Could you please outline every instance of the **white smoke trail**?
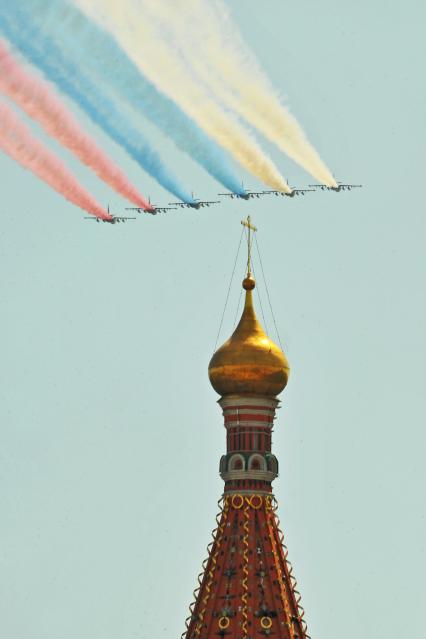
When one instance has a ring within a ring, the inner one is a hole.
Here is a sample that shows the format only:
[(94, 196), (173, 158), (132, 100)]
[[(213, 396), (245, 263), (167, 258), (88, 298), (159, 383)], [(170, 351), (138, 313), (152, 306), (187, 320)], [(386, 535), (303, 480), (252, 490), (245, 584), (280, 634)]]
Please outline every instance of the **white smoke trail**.
[(186, 66), (175, 54), (174, 50), (148, 19), (141, 15), (140, 9), (141, 5), (131, 0), (123, 0), (119, 3), (114, 0), (75, 0), (76, 4), (90, 17), (108, 29), (133, 61), (150, 81), (159, 89), (174, 100), (203, 129), (223, 147), (227, 149), (240, 164), (270, 187), (285, 192), (290, 192), (288, 185), (275, 166), (243, 127), (212, 99), (208, 91), (192, 78)]
[(175, 0), (168, 2), (159, 2), (155, 0), (141, 0), (145, 12), (149, 13), (149, 18), (157, 23), (157, 28), (166, 31), (168, 39), (200, 81), (205, 81), (221, 103), (232, 109), (322, 183), (336, 187), (335, 179), (307, 138), (294, 116), (281, 103), (268, 79), (247, 47), (222, 0)]

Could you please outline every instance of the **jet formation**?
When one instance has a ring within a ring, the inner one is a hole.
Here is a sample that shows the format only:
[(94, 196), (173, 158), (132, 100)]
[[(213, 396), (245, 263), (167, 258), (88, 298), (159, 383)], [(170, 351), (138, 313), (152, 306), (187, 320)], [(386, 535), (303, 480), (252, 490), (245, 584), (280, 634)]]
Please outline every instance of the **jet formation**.
[[(314, 192), (317, 190), (324, 190), (337, 192), (344, 191), (349, 191), (355, 188), (362, 188), (361, 184), (350, 184), (338, 182), (336, 186), (330, 186), (323, 184), (312, 184), (307, 188), (302, 189), (291, 187), (291, 192), (286, 192), (275, 190), (252, 191), (246, 188), (242, 185), (242, 190), (239, 192), (218, 193), (219, 197), (225, 197), (249, 200), (253, 198), (259, 198), (268, 195), (287, 197), (303, 196), (309, 192)], [(179, 208), (188, 208), (199, 209), (221, 203), (219, 200), (215, 201), (202, 200), (193, 197), (192, 201), (188, 202), (172, 202), (167, 206), (159, 206), (152, 204), (149, 198), (149, 207), (128, 207), (125, 211), (135, 211), (139, 213), (146, 213), (154, 215)], [(103, 219), (93, 216), (88, 216), (84, 218), (98, 222), (102, 221), (112, 224), (136, 219), (136, 217), (120, 216), (111, 215), (108, 204), (108, 212), (111, 216), (111, 219)]]

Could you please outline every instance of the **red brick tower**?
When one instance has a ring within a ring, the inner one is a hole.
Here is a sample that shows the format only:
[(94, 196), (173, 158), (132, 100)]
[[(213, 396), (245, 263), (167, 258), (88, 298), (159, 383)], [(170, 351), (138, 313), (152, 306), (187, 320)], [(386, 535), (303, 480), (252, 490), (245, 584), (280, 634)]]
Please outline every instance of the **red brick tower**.
[(255, 282), (251, 275), (250, 248), (252, 227), (248, 217), (248, 249), (247, 275), (242, 284), (246, 292), (245, 304), (241, 319), (231, 338), (215, 352), (209, 366), (209, 376), (213, 387), (221, 397), (218, 402), (223, 410), (228, 452), (220, 459), (220, 474), (225, 483), (213, 539), (208, 548), (209, 553), (198, 579), (199, 585), (194, 592), (194, 598), (182, 637), (186, 639), (210, 639), (227, 636), (231, 639), (253, 639), (273, 635), (275, 639), (308, 639), (300, 598), (276, 513), (277, 503), (272, 492), (272, 482), (278, 474), (278, 461), (271, 451), (271, 434), (278, 404), (277, 396), (286, 386), (289, 369), (284, 353), (267, 336), (256, 318), (252, 298)]

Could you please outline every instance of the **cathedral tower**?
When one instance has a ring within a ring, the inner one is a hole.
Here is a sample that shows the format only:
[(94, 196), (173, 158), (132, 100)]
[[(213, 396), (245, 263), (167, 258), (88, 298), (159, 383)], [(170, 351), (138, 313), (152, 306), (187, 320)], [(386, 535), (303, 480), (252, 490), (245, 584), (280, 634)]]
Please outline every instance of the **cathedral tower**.
[(214, 353), (209, 365), (209, 378), (214, 389), (221, 396), (218, 402), (223, 412), (226, 435), (226, 453), (220, 460), (220, 474), (224, 482), (224, 491), (219, 503), (220, 507), (208, 557), (204, 562), (182, 639), (211, 639), (225, 636), (231, 639), (254, 639), (271, 635), (275, 639), (308, 639), (299, 595), (276, 512), (277, 503), (272, 492), (272, 483), (278, 474), (278, 462), (271, 449), (271, 437), (279, 395), (285, 389), (290, 371), (283, 351), (268, 338), (256, 317), (252, 298), (255, 282), (251, 272), (251, 245), (253, 228), (249, 218), (244, 224), (248, 230), (248, 249), (247, 274), (242, 284), (245, 291), (245, 305), (240, 321), (232, 336)]

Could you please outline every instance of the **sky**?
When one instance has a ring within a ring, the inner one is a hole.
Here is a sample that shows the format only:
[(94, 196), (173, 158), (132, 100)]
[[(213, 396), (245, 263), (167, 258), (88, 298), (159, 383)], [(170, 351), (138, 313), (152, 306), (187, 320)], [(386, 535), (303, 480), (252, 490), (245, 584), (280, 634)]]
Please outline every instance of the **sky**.
[[(223, 485), (217, 466), (226, 446), (222, 417), (207, 375), (241, 231), (240, 220), (249, 213), (258, 228), (258, 240), (276, 322), (292, 370), (274, 431), (273, 451), (280, 461), (280, 476), (273, 485), (311, 637), (389, 639), (422, 635), (426, 530), (424, 484), (425, 416), (424, 387), (425, 333), (425, 219), (422, 199), (425, 97), (423, 33), (425, 10), (421, 2), (367, 2), (253, 0), (229, 3), (237, 23), (274, 84), (338, 180), (364, 184), (350, 193), (309, 193), (303, 198), (266, 198), (247, 202), (230, 200), (214, 208), (138, 218), (134, 223), (112, 226), (83, 220), (83, 214), (5, 156), (0, 154), (0, 269), (2, 355), (0, 359), (0, 538), (0, 634), (15, 639), (143, 639), (180, 637), (213, 526)], [(146, 133), (196, 196), (212, 199), (223, 189), (147, 122)], [(78, 118), (143, 192), (159, 205), (173, 200), (73, 106)], [(126, 204), (65, 151), (58, 151), (97, 199), (121, 213)], [(292, 185), (304, 186), (313, 180), (263, 139), (262, 144)], [(245, 257), (240, 254), (219, 343), (232, 333)], [(271, 336), (273, 324), (261, 276), (257, 282)], [(241, 172), (246, 187), (263, 186)]]

